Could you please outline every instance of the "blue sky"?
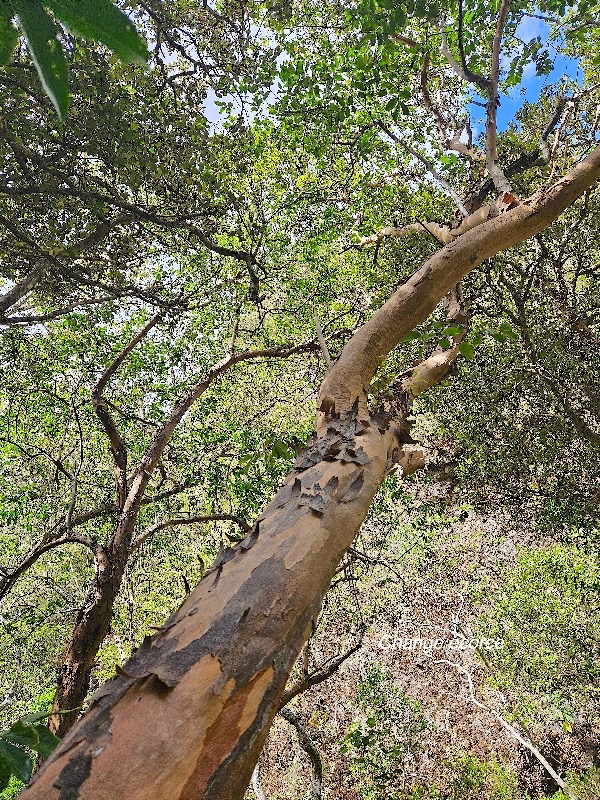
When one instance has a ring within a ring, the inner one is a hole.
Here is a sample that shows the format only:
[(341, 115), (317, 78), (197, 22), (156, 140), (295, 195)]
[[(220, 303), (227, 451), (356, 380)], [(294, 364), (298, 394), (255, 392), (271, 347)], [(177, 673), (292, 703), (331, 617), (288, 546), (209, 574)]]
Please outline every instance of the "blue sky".
[[(578, 60), (559, 55), (550, 47), (550, 56), (554, 63), (553, 71), (547, 76), (537, 76), (533, 62), (525, 67), (522, 84), (510, 93), (501, 95), (497, 118), (499, 131), (505, 130), (525, 101), (533, 103), (537, 101), (543, 88), (556, 83), (564, 75), (580, 82), (582, 76), (578, 68)], [(549, 31), (548, 27), (542, 20), (526, 17), (519, 26), (517, 32), (521, 39), (527, 42), (537, 36), (541, 36), (542, 42), (547, 40)], [(470, 106), (473, 127), (480, 131), (484, 126), (484, 109), (477, 106)]]

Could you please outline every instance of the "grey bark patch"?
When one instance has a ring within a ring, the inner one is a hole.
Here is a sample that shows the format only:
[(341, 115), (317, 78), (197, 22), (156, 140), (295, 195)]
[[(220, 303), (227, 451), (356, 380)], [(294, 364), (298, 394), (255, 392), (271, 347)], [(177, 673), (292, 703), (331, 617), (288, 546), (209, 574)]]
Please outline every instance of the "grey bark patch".
[(355, 426), (355, 435), (358, 436), (365, 434), (371, 426), (368, 420), (357, 420)]
[(377, 427), (383, 434), (388, 428), (392, 418), (392, 415), (387, 412), (381, 407), (378, 411), (371, 415), (371, 420)]
[[(347, 414), (342, 417), (328, 416), (326, 434), (318, 439), (311, 439), (304, 450), (299, 453), (294, 463), (294, 469), (298, 472), (306, 471), (323, 461), (340, 461), (344, 463), (356, 463), (360, 465), (366, 464), (369, 460), (362, 448), (356, 446), (356, 436), (365, 433), (370, 426), (370, 420), (358, 420), (358, 406), (355, 402), (353, 409)], [(379, 417), (375, 416), (374, 420), (382, 432), (388, 428), (391, 417), (382, 410)]]
[(259, 535), (260, 525), (260, 520), (258, 520), (253, 527), (249, 533), (241, 542), (238, 548), (243, 551), (247, 551), (253, 547), (257, 540)]
[[(145, 653), (136, 652), (127, 664), (127, 670), (137, 675), (152, 676), (178, 681), (206, 655), (218, 656), (221, 663), (228, 665), (223, 674), (223, 681), (233, 678), (238, 686), (243, 686), (254, 674), (274, 665), (274, 657), (286, 659), (287, 655), (278, 637), (277, 627), (286, 614), (287, 603), (277, 610), (276, 618), (264, 614), (264, 608), (273, 602), (269, 592), (269, 586), (283, 586), (283, 574), (288, 572), (279, 559), (268, 559), (253, 570), (249, 578), (236, 594), (227, 599), (208, 631), (178, 650), (176, 635), (163, 652), (156, 647)], [(249, 598), (264, 597), (265, 589), (268, 597), (259, 604), (249, 606)], [(306, 609), (302, 616), (302, 625), (306, 626), (305, 615), (315, 614), (314, 609)], [(240, 617), (246, 613), (244, 626), (240, 626)]]
[(245, 609), (240, 618), (239, 622), (241, 623), (245, 621), (251, 609), (249, 607)]
[(355, 448), (351, 447), (347, 447), (337, 458), (344, 463), (355, 463), (362, 466), (369, 463), (369, 457), (362, 447)]
[(362, 472), (354, 478), (347, 488), (342, 497), (340, 502), (344, 503), (348, 503), (354, 500), (360, 493), (364, 484), (364, 476)]
[(221, 546), (218, 553), (212, 568), (212, 570), (217, 569), (235, 557), (236, 553), (235, 548), (226, 547), (224, 548)]
[(331, 441), (327, 450), (324, 454), (324, 460), (335, 460), (342, 449), (343, 445), (342, 440), (336, 437), (333, 441)]
[(326, 501), (321, 494), (309, 494), (303, 493), (298, 501), (298, 505), (303, 506), (308, 506), (311, 510), (319, 515), (322, 515), (326, 504)]
[(54, 784), (56, 788), (60, 789), (60, 800), (78, 800), (80, 788), (89, 776), (92, 764), (92, 756), (88, 753), (75, 753), (69, 760), (58, 776)]
[(208, 574), (215, 572), (214, 585), (218, 584), (224, 565), (235, 557), (238, 551), (236, 549), (229, 547), (224, 548), (221, 546), (214, 563)]
[(176, 686), (179, 682), (179, 678), (174, 675), (162, 665), (153, 671), (152, 675), (154, 678), (154, 684), (152, 687), (156, 694), (163, 695)]
[(299, 454), (294, 463), (294, 468), (298, 471), (304, 471), (314, 466), (322, 460), (321, 454), (315, 450), (310, 450), (308, 451), (304, 451)]
[(294, 481), (291, 491), (291, 496), (292, 498), (296, 498), (300, 496), (301, 490), (301, 480), (297, 478)]
[(313, 494), (302, 493), (298, 501), (298, 505), (303, 506), (307, 506), (317, 514), (322, 515), (327, 504), (330, 500), (332, 494), (339, 484), (339, 478), (336, 476), (332, 476), (323, 489), (317, 481), (313, 486)]

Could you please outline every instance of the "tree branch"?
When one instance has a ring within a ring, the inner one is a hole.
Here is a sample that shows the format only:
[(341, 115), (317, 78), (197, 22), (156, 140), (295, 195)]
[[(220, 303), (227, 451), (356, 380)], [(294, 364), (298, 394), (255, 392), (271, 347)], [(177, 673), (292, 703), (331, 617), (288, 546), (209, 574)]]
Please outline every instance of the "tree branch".
[(473, 161), (478, 161), (485, 160), (485, 155), (479, 152), (472, 147), (465, 144), (456, 136), (449, 138), (447, 132), (449, 125), (448, 121), (434, 104), (431, 98), (428, 87), (428, 69), (430, 61), (429, 53), (425, 53), (420, 75), (420, 82), (424, 108), (434, 117), (439, 136), (440, 142), (444, 148), (460, 153)]
[(502, 0), (496, 24), (496, 28), (493, 41), (490, 78), (487, 84), (487, 101), (486, 108), (487, 112), (486, 127), (486, 162), (487, 168), (496, 188), (499, 193), (512, 193), (511, 185), (498, 162), (497, 143), (497, 108), (499, 104), (498, 87), (500, 71), (500, 55), (503, 32), (511, 0)]
[(454, 71), (463, 81), (473, 84), (479, 88), (487, 92), (488, 81), (482, 76), (468, 69), (466, 69), (457, 62), (452, 53), (448, 45), (444, 21), (439, 21), (438, 26), (441, 38), (440, 47), (440, 52)]
[(422, 163), (436, 181), (443, 187), (453, 200), (463, 217), (467, 217), (469, 215), (465, 206), (460, 197), (451, 185), (440, 175), (432, 164), (422, 155), (410, 145), (404, 142), (391, 131), (388, 126), (379, 119), (376, 123), (380, 129), (398, 145)]
[(169, 417), (157, 432), (136, 469), (132, 478), (131, 485), (123, 509), (123, 514), (133, 514), (139, 506), (155, 468), (163, 453), (165, 448), (177, 426), (194, 403), (218, 377), (234, 365), (241, 362), (260, 358), (287, 358), (295, 354), (316, 349), (314, 342), (309, 342), (291, 347), (278, 347), (248, 351), (236, 354), (230, 353), (213, 367), (209, 371), (204, 378), (183, 395), (175, 405)]
[(132, 543), (130, 552), (134, 552), (146, 541), (159, 531), (171, 527), (185, 525), (200, 524), (215, 521), (231, 521), (238, 525), (246, 534), (251, 530), (251, 526), (242, 518), (236, 515), (223, 513), (219, 514), (202, 515), (178, 518), (174, 518), (154, 524), (141, 533)]
[(118, 509), (123, 509), (127, 495), (127, 450), (126, 445), (108, 409), (108, 404), (102, 395), (105, 387), (131, 352), (145, 337), (164, 315), (164, 310), (161, 310), (148, 321), (121, 351), (113, 361), (105, 370), (93, 388), (91, 394), (93, 408), (109, 439), (111, 452), (115, 466), (115, 479)]
[(347, 659), (362, 647), (364, 635), (364, 631), (361, 630), (359, 638), (351, 648), (344, 653), (333, 658), (323, 664), (316, 670), (312, 673), (308, 675), (299, 683), (284, 692), (279, 705), (280, 712), (290, 701), (310, 688), (323, 682), (332, 676)]
[(318, 750), (307, 731), (299, 715), (290, 708), (283, 708), (279, 713), (285, 720), (293, 726), (296, 731), (300, 746), (309, 757), (313, 771), (313, 778), (311, 790), (311, 796), (312, 800), (321, 800), (322, 796), (322, 786), (323, 766), (321, 757)]
[(318, 426), (327, 425), (327, 415), (334, 410), (339, 414), (351, 410), (358, 399), (359, 413), (368, 418), (367, 394), (364, 387), (368, 386), (381, 362), (403, 337), (432, 312), (440, 296), (447, 294), (469, 272), (488, 258), (503, 250), (534, 236), (546, 227), (600, 178), (600, 144), (591, 153), (552, 187), (544, 187), (512, 209), (491, 218), (472, 228), (439, 250), (355, 333), (325, 377), (321, 385)]
[(475, 695), (471, 673), (460, 664), (444, 659), (440, 659), (433, 662), (437, 664), (446, 664), (458, 670), (464, 674), (467, 680), (469, 691), (468, 699), (476, 706), (492, 715), (502, 726), (507, 732), (523, 746), (531, 752), (548, 773), (572, 800), (579, 800), (578, 795), (570, 788), (556, 771), (551, 766), (541, 753), (533, 744), (533, 743), (524, 737), (497, 712), (478, 700)]
[(19, 578), (23, 574), (34, 565), (37, 560), (45, 553), (55, 548), (69, 543), (80, 544), (88, 548), (96, 555), (98, 546), (97, 542), (89, 537), (81, 535), (70, 534), (39, 545), (30, 551), (16, 568), (0, 577), (0, 599), (6, 596), (11, 590)]

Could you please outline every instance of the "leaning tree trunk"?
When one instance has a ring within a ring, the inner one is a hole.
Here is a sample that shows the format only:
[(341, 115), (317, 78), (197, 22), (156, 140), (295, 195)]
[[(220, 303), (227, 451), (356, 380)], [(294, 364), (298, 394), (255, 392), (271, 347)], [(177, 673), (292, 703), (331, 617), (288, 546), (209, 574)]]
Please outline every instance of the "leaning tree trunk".
[(242, 800), (289, 674), (313, 623), (339, 560), (353, 540), (388, 469), (401, 450), (399, 421), (368, 413), (365, 389), (381, 361), (409, 330), (424, 319), (463, 276), (487, 258), (538, 233), (600, 177), (600, 146), (555, 186), (540, 191), (514, 209), (484, 222), (441, 249), (352, 337), (321, 387), (321, 405), (315, 441), (299, 456), (294, 469), (247, 537), (233, 549), (222, 552), (214, 567), (155, 637), (149, 638), (116, 677), (95, 693), (88, 710), (22, 796), (27, 800), (210, 800)]
[(96, 554), (96, 571), (93, 582), (78, 615), (68, 643), (61, 657), (57, 678), (57, 685), (49, 725), (51, 731), (61, 738), (67, 733), (80, 715), (80, 710), (89, 691), (91, 672), (103, 641), (110, 632), (114, 605), (119, 592), (126, 561), (115, 558), (114, 553), (98, 546)]

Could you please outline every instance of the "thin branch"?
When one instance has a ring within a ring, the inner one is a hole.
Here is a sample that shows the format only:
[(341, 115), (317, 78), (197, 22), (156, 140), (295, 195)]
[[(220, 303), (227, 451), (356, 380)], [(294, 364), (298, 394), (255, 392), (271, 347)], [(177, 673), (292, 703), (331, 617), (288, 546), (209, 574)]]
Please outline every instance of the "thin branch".
[(35, 547), (30, 551), (16, 568), (11, 571), (4, 574), (0, 579), (0, 599), (6, 596), (15, 584), (21, 575), (31, 568), (43, 554), (57, 547), (70, 543), (83, 545), (97, 555), (98, 545), (93, 539), (81, 535), (69, 534), (69, 535), (41, 544)]
[(183, 395), (175, 405), (169, 417), (155, 435), (134, 473), (129, 491), (123, 507), (123, 514), (133, 514), (140, 504), (147, 486), (168, 442), (176, 428), (191, 407), (216, 379), (233, 365), (244, 361), (262, 358), (287, 358), (298, 353), (315, 350), (315, 342), (307, 342), (293, 347), (277, 347), (247, 351), (236, 354), (230, 353), (207, 372), (204, 378)]
[(376, 123), (380, 129), (394, 141), (398, 145), (404, 149), (411, 155), (419, 160), (425, 167), (436, 181), (443, 187), (453, 200), (463, 217), (470, 216), (466, 208), (460, 197), (454, 189), (437, 171), (427, 158), (422, 155), (410, 145), (404, 142), (391, 131), (388, 126), (379, 119)]
[[(107, 504), (73, 516), (71, 523), (72, 528), (86, 523), (92, 520), (118, 513), (119, 509), (115, 504)], [(157, 503), (175, 496), (199, 483), (199, 479), (194, 481), (187, 481), (161, 493), (154, 495), (144, 497), (140, 502), (140, 506), (151, 505), (149, 504)], [(59, 526), (59, 530), (63, 529)]]
[(565, 390), (549, 375), (539, 366), (533, 369), (521, 368), (523, 371), (530, 372), (540, 377), (562, 407), (579, 436), (584, 439), (597, 446), (600, 446), (600, 434), (592, 429), (575, 409), (566, 396)]
[(171, 527), (186, 525), (201, 524), (216, 521), (231, 521), (238, 525), (246, 534), (251, 530), (251, 526), (242, 518), (236, 515), (223, 513), (225, 514), (218, 514), (202, 515), (178, 518), (174, 518), (154, 524), (141, 533), (133, 542), (131, 546), (131, 552), (135, 552), (140, 546), (155, 534), (161, 530)]
[(92, 394), (100, 398), (107, 384), (119, 368), (124, 361), (133, 350), (145, 337), (150, 331), (160, 320), (165, 313), (162, 309), (150, 319), (138, 332), (120, 352), (117, 356), (106, 369), (97, 382), (92, 391)]
[(21, 316), (0, 317), (0, 326), (21, 325), (25, 325), (38, 324), (53, 320), (70, 313), (81, 307), (100, 304), (106, 302), (117, 299), (122, 296), (120, 292), (116, 292), (115, 294), (101, 297), (78, 300), (70, 305), (45, 314)]
[(289, 707), (281, 709), (280, 714), (285, 720), (293, 726), (297, 733), (299, 744), (308, 756), (310, 760), (313, 771), (313, 779), (311, 789), (311, 796), (312, 800), (321, 800), (322, 796), (322, 786), (323, 766), (321, 757), (319, 752), (298, 714)]
[(478, 700), (475, 695), (471, 673), (464, 667), (460, 664), (444, 659), (440, 659), (433, 662), (437, 664), (445, 664), (455, 668), (465, 675), (469, 689), (469, 694), (468, 699), (476, 706), (492, 715), (502, 726), (505, 730), (523, 746), (531, 752), (541, 765), (545, 768), (548, 773), (572, 800), (579, 800), (578, 795), (570, 788), (556, 771), (552, 767), (533, 743), (524, 737), (497, 712)]
[(109, 440), (111, 452), (115, 466), (115, 479), (118, 509), (123, 509), (127, 495), (127, 447), (108, 409), (108, 405), (103, 396), (103, 390), (125, 360), (133, 350), (145, 337), (164, 315), (164, 310), (161, 310), (148, 321), (129, 342), (106, 369), (93, 388), (91, 393), (92, 405), (95, 412), (102, 425)]
[(466, 156), (473, 161), (478, 161), (485, 160), (485, 155), (475, 150), (472, 146), (468, 146), (462, 142), (456, 135), (452, 138), (448, 137), (447, 130), (449, 125), (448, 121), (434, 104), (428, 89), (428, 70), (430, 59), (429, 53), (426, 53), (423, 62), (420, 75), (421, 91), (423, 99), (423, 104), (425, 108), (434, 118), (442, 146)]
[(486, 108), (487, 112), (486, 127), (486, 162), (488, 171), (498, 192), (503, 193), (512, 193), (511, 185), (498, 162), (497, 143), (497, 108), (499, 104), (498, 87), (500, 71), (500, 53), (504, 28), (511, 0), (502, 0), (496, 24), (496, 28), (493, 41), (490, 77), (487, 87), (487, 101)]
[(358, 640), (349, 650), (342, 654), (331, 659), (323, 664), (316, 670), (307, 676), (299, 683), (284, 692), (279, 705), (280, 712), (292, 699), (306, 691), (312, 687), (321, 683), (330, 678), (349, 657), (359, 650), (362, 646), (364, 635), (364, 631), (361, 630)]
[[(39, 263), (29, 271), (25, 277), (9, 290), (0, 297), (0, 313), (3, 313), (31, 291), (45, 276), (49, 269), (49, 263), (40, 259)], [(0, 223), (4, 220), (0, 215)]]
[(567, 97), (558, 98), (553, 112), (540, 136), (540, 150), (541, 152), (540, 159), (541, 164), (545, 164), (549, 163), (551, 156), (550, 150), (548, 144), (548, 139), (550, 135), (554, 130), (560, 119), (567, 101)]
[[(0, 297), (0, 315), (32, 290), (37, 285), (42, 281), (49, 271), (51, 265), (57, 266), (62, 273), (64, 269), (63, 265), (48, 252), (41, 248), (38, 242), (31, 238), (27, 232), (12, 221), (0, 214), (0, 223), (20, 241), (32, 247), (35, 251), (40, 253), (40, 261), (19, 283)], [(69, 255), (77, 256), (97, 243), (107, 236), (113, 228), (132, 218), (131, 215), (121, 215), (109, 222), (104, 222), (99, 225), (94, 232), (78, 243), (64, 252)]]
[(550, 180), (553, 176), (556, 168), (556, 164), (554, 160), (559, 147), (561, 134), (570, 116), (572, 115), (576, 108), (576, 102), (573, 100), (568, 100), (565, 104), (559, 123), (556, 128), (554, 138), (554, 142), (552, 148), (551, 155), (552, 169), (551, 167)]
[[(0, 710), (9, 705), (20, 684), (21, 658), (20, 652), (16, 642), (15, 642), (14, 638), (12, 642), (15, 665), (15, 676), (12, 684), (7, 693), (0, 703)], [(7, 625), (6, 621), (2, 615), (0, 615), (0, 623), (3, 627), (4, 630), (7, 630)]]
[(438, 26), (441, 38), (440, 45), (440, 51), (448, 63), (458, 76), (467, 83), (471, 83), (487, 92), (488, 83), (487, 79), (480, 75), (468, 69), (466, 70), (455, 59), (448, 45), (444, 21), (439, 21)]
[(256, 800), (268, 800), (262, 784), (259, 767), (259, 763), (258, 761), (252, 773), (252, 777), (251, 781)]
[(318, 341), (327, 367), (329, 369), (332, 362), (330, 354), (325, 340), (317, 311), (315, 306), (313, 309), (313, 315), (317, 336)]

